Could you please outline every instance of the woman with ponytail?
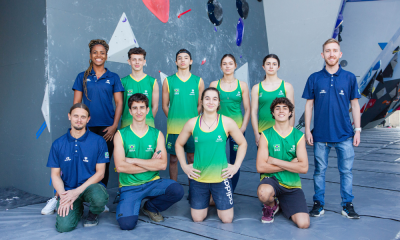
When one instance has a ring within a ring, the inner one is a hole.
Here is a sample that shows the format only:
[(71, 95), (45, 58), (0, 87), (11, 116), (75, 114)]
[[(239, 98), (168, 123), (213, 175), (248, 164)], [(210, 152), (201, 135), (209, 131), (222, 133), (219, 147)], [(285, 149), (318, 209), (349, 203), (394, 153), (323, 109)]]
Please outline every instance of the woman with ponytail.
[[(73, 104), (82, 102), (90, 108), (91, 118), (87, 125), (89, 130), (101, 136), (107, 141), (108, 153), (107, 157), (111, 158), (113, 151), (113, 137), (117, 129), (122, 112), (123, 104), (123, 94), (124, 90), (119, 77), (117, 74), (110, 71), (106, 68), (104, 66), (107, 59), (107, 54), (109, 47), (105, 40), (98, 39), (90, 41), (89, 46), (90, 53), (89, 56), (89, 66), (87, 71), (79, 73), (72, 88), (74, 91), (74, 97)], [(104, 177), (102, 182), (107, 186), (109, 175), (109, 163), (107, 163)], [(113, 104), (113, 97), (115, 102), (115, 111)]]

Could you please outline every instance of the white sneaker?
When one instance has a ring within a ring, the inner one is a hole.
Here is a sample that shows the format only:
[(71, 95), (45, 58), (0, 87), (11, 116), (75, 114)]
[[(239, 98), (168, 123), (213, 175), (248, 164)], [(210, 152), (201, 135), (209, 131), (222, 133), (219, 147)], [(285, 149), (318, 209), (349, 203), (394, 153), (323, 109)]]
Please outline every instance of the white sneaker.
[(105, 205), (105, 208), (103, 212), (109, 212), (109, 208)]
[(47, 203), (45, 207), (41, 210), (41, 214), (43, 215), (47, 215), (54, 214), (54, 213), (56, 209), (57, 202), (57, 198), (56, 196), (47, 201)]

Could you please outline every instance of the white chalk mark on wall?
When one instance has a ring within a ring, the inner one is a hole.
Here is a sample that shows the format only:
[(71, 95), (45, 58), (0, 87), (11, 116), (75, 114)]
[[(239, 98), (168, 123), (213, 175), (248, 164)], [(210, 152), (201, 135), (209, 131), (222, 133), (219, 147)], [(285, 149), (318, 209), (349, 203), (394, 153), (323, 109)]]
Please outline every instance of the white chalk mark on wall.
[[(249, 75), (248, 68), (248, 64), (246, 61), (246, 63), (236, 70), (234, 75), (236, 76), (234, 77), (241, 81), (245, 82), (248, 86), (249, 89), (251, 89), (251, 87), (249, 83)], [(250, 97), (251, 99), (251, 94)]]
[(45, 88), (45, 92), (42, 104), (41, 110), (47, 126), (48, 131), (50, 132), (50, 124), (49, 107), (49, 84), (47, 83)]
[(123, 63), (127, 64), (127, 58), (128, 60), (127, 54), (130, 48), (139, 47), (138, 42), (132, 30), (128, 20), (124, 12), (123, 13), (114, 32), (112, 36), (109, 44), (108, 61)]

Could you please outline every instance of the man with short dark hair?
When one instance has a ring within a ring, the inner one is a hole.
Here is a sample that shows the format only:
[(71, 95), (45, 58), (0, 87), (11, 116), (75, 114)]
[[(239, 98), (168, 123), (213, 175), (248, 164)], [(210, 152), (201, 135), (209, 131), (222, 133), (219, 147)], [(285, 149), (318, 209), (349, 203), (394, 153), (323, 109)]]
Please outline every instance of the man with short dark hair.
[(149, 217), (152, 221), (159, 222), (163, 221), (163, 217), (160, 213), (179, 201), (183, 196), (183, 187), (178, 183), (170, 179), (161, 179), (159, 175), (159, 170), (165, 170), (167, 166), (167, 153), (165, 147), (164, 135), (158, 130), (146, 124), (146, 116), (149, 112), (149, 102), (145, 94), (137, 93), (130, 97), (128, 101), (129, 111), (133, 119), (131, 125), (119, 130), (115, 135), (114, 140), (114, 157), (116, 168), (119, 173), (120, 193), (120, 201), (117, 207), (116, 217), (120, 227), (123, 230), (132, 230), (136, 225), (138, 220), (139, 210), (143, 199), (148, 199), (141, 209), (143, 213)]
[(98, 223), (98, 214), (104, 211), (109, 196), (102, 181), (105, 173), (105, 166), (109, 161), (109, 155), (106, 142), (103, 137), (89, 131), (86, 126), (90, 119), (90, 114), (89, 109), (84, 103), (76, 103), (71, 108), (68, 117), (71, 123), (71, 127), (66, 134), (57, 139), (52, 145), (49, 156), (47, 166), (51, 168), (51, 177), (53, 186), (60, 196), (57, 205), (58, 208), (56, 222), (56, 227), (57, 231), (62, 232), (72, 231), (77, 225), (83, 213), (83, 202), (90, 202), (89, 212), (87, 217), (84, 221), (84, 227), (96, 226)]
[[(356, 78), (353, 73), (343, 70), (339, 64), (339, 60), (342, 55), (339, 42), (334, 39), (329, 39), (323, 45), (323, 51), (320, 55), (324, 58), (326, 65), (321, 71), (312, 74), (308, 79), (302, 97), (307, 99), (305, 110), (305, 130), (306, 140), (309, 145), (314, 146), (314, 187), (315, 193), (313, 197), (314, 203), (313, 208), (310, 212), (310, 216), (317, 217), (324, 213), (325, 175), (328, 164), (328, 158), (330, 150), (333, 146), (336, 150), (337, 154), (338, 169), (340, 173), (340, 191), (342, 200), (341, 205), (343, 207), (342, 214), (349, 218), (358, 219), (359, 215), (355, 211), (352, 202), (354, 198), (352, 191), (352, 181), (353, 179), (352, 170), (354, 159), (354, 146), (358, 146), (360, 142), (360, 108), (358, 100), (361, 97)], [(349, 114), (349, 105), (351, 105), (353, 121), (355, 129), (354, 133)], [(314, 128), (312, 134), (310, 127), (313, 109), (314, 106)]]
[(299, 228), (308, 228), (310, 224), (307, 206), (304, 193), (301, 187), (301, 180), (298, 173), (306, 174), (308, 170), (308, 160), (304, 137), (303, 133), (290, 125), (289, 120), (293, 116), (294, 106), (288, 98), (277, 98), (271, 103), (270, 110), (272, 115), (275, 120), (275, 125), (261, 133), (256, 163), (257, 170), (261, 175), (261, 181), (258, 188), (257, 194), (260, 201), (264, 204), (263, 213), (261, 220), (264, 223), (272, 223), (274, 220), (274, 216), (281, 207), (284, 217), (292, 220)]

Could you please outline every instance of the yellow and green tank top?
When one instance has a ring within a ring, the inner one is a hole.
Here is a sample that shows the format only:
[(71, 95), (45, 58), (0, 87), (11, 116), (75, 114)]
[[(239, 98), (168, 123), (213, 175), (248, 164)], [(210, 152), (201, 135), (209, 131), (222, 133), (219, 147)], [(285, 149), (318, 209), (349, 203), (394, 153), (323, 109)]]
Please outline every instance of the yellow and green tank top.
[(235, 121), (239, 128), (241, 128), (243, 121), (243, 114), (241, 109), (242, 99), (242, 91), (239, 80), (235, 80), (237, 81), (237, 87), (235, 90), (231, 91), (224, 91), (220, 86), (220, 84), (221, 80), (219, 80), (217, 84), (217, 89), (220, 93), (220, 110), (217, 112), (223, 115), (231, 118)]
[[(303, 137), (303, 133), (297, 129), (292, 127), (292, 131), (286, 136), (281, 136), (275, 129), (275, 127), (272, 127), (262, 132), (263, 137), (266, 139), (268, 146), (269, 156), (285, 161), (291, 161), (298, 156), (296, 154), (297, 147), (300, 141)], [(301, 188), (301, 181), (298, 173), (289, 172), (285, 170), (280, 172), (272, 173), (261, 173), (261, 180), (266, 177), (270, 177), (275, 176), (281, 186), (288, 188)]]
[(199, 115), (197, 110), (199, 94), (200, 77), (191, 74), (189, 78), (185, 81), (181, 80), (175, 73), (174, 75), (167, 77), (165, 80), (167, 83), (170, 100), (170, 104), (167, 121), (167, 134), (179, 134), (182, 130), (186, 122), (190, 119)]
[(222, 174), (222, 169), (227, 168), (228, 164), (225, 150), (226, 146), (227, 135), (224, 128), (222, 120), (222, 115), (219, 114), (217, 124), (215, 128), (210, 131), (204, 131), (205, 126), (201, 127), (200, 122), (201, 116), (198, 117), (192, 134), (195, 144), (195, 148), (193, 168), (201, 171), (199, 179), (194, 179), (195, 181), (207, 183), (218, 183), (224, 180), (221, 176)]
[(137, 93), (141, 93), (147, 96), (149, 100), (149, 108), (150, 108), (149, 112), (146, 116), (146, 124), (152, 127), (155, 127), (153, 114), (152, 111), (152, 96), (153, 90), (156, 80), (156, 79), (146, 75), (143, 78), (139, 80), (134, 79), (131, 74), (121, 79), (121, 82), (125, 90), (123, 94), (124, 100), (123, 108), (123, 112), (121, 118), (121, 128), (123, 128), (131, 124), (132, 124), (132, 116), (129, 112), (128, 100), (133, 94)]
[(282, 97), (286, 97), (286, 93), (284, 81), (282, 79), (280, 86), (276, 89), (272, 91), (266, 91), (263, 87), (261, 82), (259, 83), (258, 104), (259, 105), (258, 110), (258, 129), (259, 133), (260, 133), (269, 128), (270, 128), (275, 125), (275, 121), (272, 117), (272, 115), (270, 111), (270, 107), (274, 99)]
[[(160, 131), (159, 130), (149, 126), (147, 132), (142, 136), (138, 136), (132, 129), (130, 125), (120, 130), (119, 131), (123, 144), (126, 158), (151, 159), (156, 149)], [(120, 187), (131, 186), (135, 186), (147, 183), (147, 182), (159, 179), (159, 171), (149, 171), (135, 174), (119, 173), (119, 177)]]

